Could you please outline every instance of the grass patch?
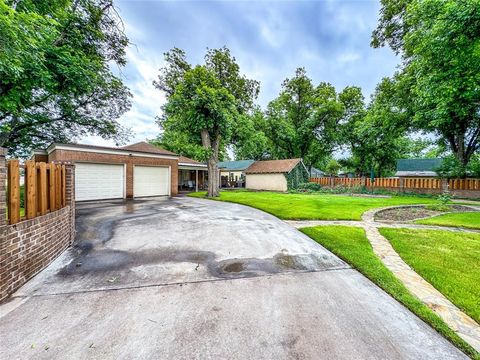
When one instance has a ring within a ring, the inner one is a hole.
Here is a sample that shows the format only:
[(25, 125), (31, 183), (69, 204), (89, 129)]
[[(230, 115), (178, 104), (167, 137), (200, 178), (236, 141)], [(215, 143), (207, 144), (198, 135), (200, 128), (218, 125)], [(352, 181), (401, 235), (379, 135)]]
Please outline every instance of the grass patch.
[(345, 226), (317, 226), (319, 227), (303, 228), (301, 231), (328, 249), (348, 263), (376, 284), (450, 341), (469, 356), (475, 359), (480, 359), (480, 355), (443, 322), (444, 321), (417, 298), (411, 294), (405, 286), (386, 268), (378, 257), (374, 253), (363, 229)]
[(452, 213), (444, 214), (430, 218), (426, 219), (417, 220), (416, 223), (420, 224), (431, 225), (448, 226), (455, 227), (460, 227), (476, 229), (480, 229), (480, 212), (462, 212), (460, 213)]
[[(406, 196), (394, 196), (390, 198), (375, 198), (348, 196), (321, 194), (301, 194), (266, 192), (238, 191), (222, 191), (219, 197), (213, 200), (217, 200), (237, 203), (250, 206), (272, 214), (282, 219), (289, 220), (299, 220), (304, 219), (309, 220), (360, 220), (362, 213), (368, 210), (386, 206), (436, 203), (434, 199)], [(204, 192), (196, 192), (188, 195), (195, 197), (203, 198), (207, 194)]]
[(414, 270), (443, 294), (453, 303), (480, 324), (480, 283), (479, 279), (480, 269), (480, 234), (468, 233), (458, 233), (438, 230), (390, 229), (383, 228), (379, 231), (389, 240), (394, 248), (406, 263), (411, 266)]
[(442, 212), (446, 212), (451, 211), (451, 207), (449, 205), (443, 204), (439, 203), (441, 204), (430, 204), (425, 206), (425, 209), (435, 211)]

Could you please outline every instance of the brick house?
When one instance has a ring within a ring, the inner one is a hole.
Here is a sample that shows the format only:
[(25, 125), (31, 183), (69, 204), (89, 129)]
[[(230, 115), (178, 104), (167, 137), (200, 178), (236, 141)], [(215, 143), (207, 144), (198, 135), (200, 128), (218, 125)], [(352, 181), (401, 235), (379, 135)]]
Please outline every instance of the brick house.
[(180, 191), (191, 191), (203, 188), (208, 181), (206, 173), (207, 169), (206, 165), (149, 144), (145, 142), (140, 142), (122, 147), (110, 147), (79, 144), (60, 144), (54, 143), (44, 150), (34, 150), (32, 157), (37, 161), (67, 161), (75, 164), (75, 197), (77, 201), (128, 198), (152, 196), (174, 196)]

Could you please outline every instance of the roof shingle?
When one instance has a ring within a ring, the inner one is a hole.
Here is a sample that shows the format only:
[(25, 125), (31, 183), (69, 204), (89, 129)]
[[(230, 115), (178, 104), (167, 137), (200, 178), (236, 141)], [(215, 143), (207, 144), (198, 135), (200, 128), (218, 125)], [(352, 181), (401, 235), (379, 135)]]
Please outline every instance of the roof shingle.
[(294, 169), (301, 161), (300, 157), (296, 159), (273, 160), (261, 161), (257, 161), (253, 163), (250, 167), (248, 167), (245, 173), (248, 174), (271, 173), (287, 173)]
[(220, 162), (219, 161), (218, 166), (221, 170), (236, 171), (242, 171), (248, 168), (251, 164), (255, 162), (254, 160), (239, 160), (235, 161), (226, 161)]
[(143, 152), (148, 153), (152, 153), (166, 155), (177, 155), (174, 153), (159, 147), (150, 144), (146, 142), (139, 142), (137, 143), (136, 143), (121, 147), (120, 149), (123, 149), (133, 151)]
[(179, 163), (182, 164), (202, 165), (206, 165), (205, 164), (192, 159), (188, 158), (184, 156), (179, 156)]

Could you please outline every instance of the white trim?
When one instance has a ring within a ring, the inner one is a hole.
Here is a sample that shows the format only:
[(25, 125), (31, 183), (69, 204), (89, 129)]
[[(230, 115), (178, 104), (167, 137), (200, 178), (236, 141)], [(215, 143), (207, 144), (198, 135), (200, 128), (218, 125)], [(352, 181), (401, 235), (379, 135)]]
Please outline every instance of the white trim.
[(176, 155), (157, 154), (132, 151), (125, 149), (98, 149), (78, 146), (72, 145), (56, 145), (47, 149), (47, 153), (49, 154), (55, 150), (65, 150), (83, 152), (95, 153), (115, 155), (134, 156), (152, 158), (175, 159), (180, 158)]
[(48, 155), (48, 154), (46, 150), (38, 149), (34, 149), (33, 151), (32, 149), (32, 154), (39, 155)]
[(198, 164), (186, 163), (182, 163), (180, 162), (178, 163), (179, 167), (181, 166), (198, 167), (207, 168), (207, 165), (203, 164)]
[(124, 175), (123, 192), (123, 199), (126, 199), (127, 187), (127, 165), (128, 164), (124, 163)]
[(205, 168), (203, 167), (201, 168), (193, 166), (189, 166), (183, 165), (184, 166), (179, 166), (178, 169), (181, 170), (194, 170), (207, 171), (207, 170), (206, 166)]

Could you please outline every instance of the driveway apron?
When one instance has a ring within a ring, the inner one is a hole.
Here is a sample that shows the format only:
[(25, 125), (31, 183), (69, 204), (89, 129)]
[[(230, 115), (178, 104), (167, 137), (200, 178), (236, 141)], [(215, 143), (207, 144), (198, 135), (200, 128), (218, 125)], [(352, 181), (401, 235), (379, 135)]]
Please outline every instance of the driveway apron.
[(74, 245), (15, 294), (10, 302), (0, 306), (0, 358), (158, 359), (353, 359), (460, 359), (465, 357), (460, 351), (371, 282), (334, 255), (289, 225), (268, 214), (242, 205), (189, 198), (154, 198), (145, 200), (77, 204), (77, 237)]

